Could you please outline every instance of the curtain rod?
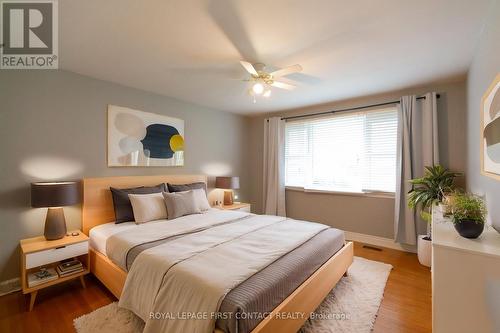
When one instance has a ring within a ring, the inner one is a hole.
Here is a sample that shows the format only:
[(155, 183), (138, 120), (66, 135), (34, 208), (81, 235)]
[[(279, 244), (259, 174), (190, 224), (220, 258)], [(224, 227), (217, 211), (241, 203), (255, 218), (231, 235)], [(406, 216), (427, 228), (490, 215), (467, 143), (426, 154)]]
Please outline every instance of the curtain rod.
[[(283, 117), (280, 119), (283, 120), (296, 119), (309, 117), (330, 114), (332, 114), (340, 112), (353, 111), (368, 108), (374, 107), (391, 105), (400, 103), (400, 101), (389, 101), (391, 102), (386, 102), (382, 103), (367, 105), (356, 107), (335, 110), (315, 113), (309, 114), (299, 115), (295, 116)], [(415, 99), (419, 100), (422, 99), (426, 99), (426, 97), (424, 96), (420, 96)], [(440, 97), (439, 93), (435, 96), (440, 99)]]

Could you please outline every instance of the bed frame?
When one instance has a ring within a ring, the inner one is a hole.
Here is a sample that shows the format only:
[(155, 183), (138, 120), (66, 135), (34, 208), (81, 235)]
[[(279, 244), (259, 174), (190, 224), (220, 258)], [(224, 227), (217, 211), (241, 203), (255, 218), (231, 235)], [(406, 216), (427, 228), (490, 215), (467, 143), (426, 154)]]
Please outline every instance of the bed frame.
[[(343, 248), (336, 253), (280, 304), (263, 320), (259, 324), (251, 333), (293, 333), (298, 331), (307, 318), (280, 319), (275, 316), (280, 313), (304, 313), (308, 314), (314, 311), (347, 271), (353, 260), (353, 245), (350, 241), (346, 243)], [(83, 180), (83, 194), (82, 227), (84, 233), (88, 235), (91, 228), (98, 225), (111, 222), (115, 219), (111, 193), (109, 187), (123, 188), (141, 186), (150, 186), (165, 182), (176, 184), (199, 182), (208, 182), (205, 175), (156, 175), (154, 176), (138, 176), (122, 177), (88, 178)], [(89, 251), (90, 271), (119, 299), (126, 280), (127, 273), (98, 251), (90, 247)], [(222, 331), (215, 329), (214, 333), (222, 333)]]

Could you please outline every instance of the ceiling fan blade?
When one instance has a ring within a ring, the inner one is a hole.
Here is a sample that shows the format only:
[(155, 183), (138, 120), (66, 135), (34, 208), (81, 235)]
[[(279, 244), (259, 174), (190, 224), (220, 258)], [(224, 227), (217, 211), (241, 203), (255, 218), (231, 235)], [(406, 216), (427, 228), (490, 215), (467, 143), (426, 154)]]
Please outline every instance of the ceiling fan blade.
[(301, 72), (302, 70), (302, 66), (298, 64), (295, 65), (286, 67), (282, 69), (269, 73), (274, 77), (279, 77), (294, 73)]
[(253, 75), (258, 76), (258, 74), (254, 67), (251, 63), (244, 61), (240, 61), (240, 63), (247, 71), (248, 72)]
[(221, 31), (240, 54), (241, 58), (256, 62), (259, 58), (253, 44), (248, 31), (248, 27), (244, 24), (239, 11), (236, 5), (237, 2), (231, 1), (209, 0), (208, 2), (207, 11), (215, 23), (221, 30)]
[(288, 90), (292, 90), (296, 88), (296, 86), (287, 83), (276, 81), (275, 81), (270, 85), (279, 88)]

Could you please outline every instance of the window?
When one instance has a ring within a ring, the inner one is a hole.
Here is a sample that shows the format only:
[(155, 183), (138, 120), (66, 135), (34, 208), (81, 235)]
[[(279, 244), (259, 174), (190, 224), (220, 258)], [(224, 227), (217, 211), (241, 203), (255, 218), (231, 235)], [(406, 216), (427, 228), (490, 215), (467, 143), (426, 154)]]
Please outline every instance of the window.
[(375, 191), (390, 192), (395, 192), (396, 174), (397, 115), (397, 108), (389, 108), (380, 110), (343, 114), (322, 118), (287, 122), (285, 132), (285, 185), (293, 187), (301, 187), (305, 189), (353, 192), (371, 192)]

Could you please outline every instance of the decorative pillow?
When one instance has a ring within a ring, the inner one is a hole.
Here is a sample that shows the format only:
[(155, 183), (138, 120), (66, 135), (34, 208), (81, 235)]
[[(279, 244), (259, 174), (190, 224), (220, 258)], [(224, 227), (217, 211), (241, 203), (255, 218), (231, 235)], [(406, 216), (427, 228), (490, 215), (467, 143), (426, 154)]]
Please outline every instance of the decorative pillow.
[[(194, 194), (196, 204), (200, 210), (201, 211), (205, 211), (211, 208), (209, 203), (207, 197), (206, 193), (204, 189), (198, 188), (199, 189), (194, 189), (192, 190)], [(174, 192), (177, 193), (182, 193), (180, 192)]]
[(129, 197), (133, 211), (135, 220), (137, 224), (145, 223), (150, 221), (162, 219), (167, 219), (167, 211), (162, 193), (153, 193), (151, 194), (129, 194)]
[(174, 219), (183, 216), (193, 214), (197, 214), (202, 213), (197, 204), (195, 196), (194, 191), (191, 190), (189, 191), (170, 193), (162, 193), (166, 207), (167, 207), (168, 219)]
[(117, 224), (125, 222), (134, 221), (134, 216), (132, 208), (128, 194), (142, 194), (159, 193), (167, 191), (165, 184), (163, 183), (158, 185), (150, 187), (146, 187), (142, 186), (141, 187), (120, 189), (110, 187), (112, 195), (115, 214), (115, 223)]
[(204, 182), (195, 182), (197, 183), (183, 184), (173, 184), (167, 183), (168, 191), (168, 192), (172, 193), (173, 192), (183, 192), (195, 189), (204, 189), (206, 194), (207, 190), (206, 185)]

